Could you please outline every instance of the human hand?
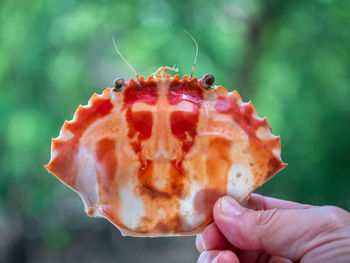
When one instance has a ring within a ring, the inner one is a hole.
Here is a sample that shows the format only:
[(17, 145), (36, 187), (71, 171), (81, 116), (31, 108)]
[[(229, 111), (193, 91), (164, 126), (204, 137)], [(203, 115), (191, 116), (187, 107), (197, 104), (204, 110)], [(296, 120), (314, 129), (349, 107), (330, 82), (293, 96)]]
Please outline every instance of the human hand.
[(350, 213), (340, 208), (332, 206), (326, 206), (318, 207), (280, 200), (255, 194), (250, 197), (248, 208), (242, 207), (233, 199), (227, 196), (219, 199), (216, 203), (213, 210), (215, 222), (206, 227), (202, 234), (197, 236), (196, 243), (197, 248), (201, 254), (197, 263), (251, 263), (255, 262), (262, 263), (302, 262), (300, 263), (315, 262), (321, 263), (326, 262), (350, 262)]

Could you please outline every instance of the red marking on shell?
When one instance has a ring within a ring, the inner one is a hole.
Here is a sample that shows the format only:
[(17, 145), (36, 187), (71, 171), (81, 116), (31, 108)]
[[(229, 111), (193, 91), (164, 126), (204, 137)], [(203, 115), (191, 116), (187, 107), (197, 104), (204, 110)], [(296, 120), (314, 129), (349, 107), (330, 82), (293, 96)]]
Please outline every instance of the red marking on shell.
[(124, 99), (124, 108), (126, 108), (130, 107), (133, 103), (138, 102), (143, 102), (148, 104), (153, 105), (156, 103), (158, 97), (157, 90), (157, 84), (152, 78), (145, 82), (142, 78), (140, 81), (135, 81), (132, 79), (129, 84), (127, 88), (123, 91)]
[(126, 114), (128, 125), (129, 123), (129, 132), (128, 134), (129, 138), (133, 138), (136, 134), (138, 137), (138, 141), (146, 140), (147, 139), (151, 136), (153, 123), (153, 116), (151, 112), (144, 111), (136, 112), (132, 112), (130, 108), (129, 108)]
[(116, 176), (118, 161), (115, 154), (116, 148), (116, 143), (113, 139), (104, 138), (97, 142), (96, 147), (96, 172), (98, 184), (98, 190), (100, 203), (101, 203), (102, 213), (107, 215), (112, 218), (114, 223), (121, 227), (125, 227), (121, 222), (119, 214), (117, 211), (120, 209), (119, 191), (118, 182)]
[(224, 97), (219, 97), (215, 105), (216, 112), (230, 114), (235, 122), (241, 126), (241, 128), (245, 130), (250, 137), (256, 137), (256, 132), (259, 127), (266, 126), (270, 128), (267, 123), (266, 119), (259, 120), (252, 117), (256, 111), (251, 103), (239, 105), (238, 102), (241, 98), (236, 91), (234, 93)]
[(170, 118), (172, 132), (175, 137), (182, 141), (182, 148), (185, 153), (189, 151), (194, 142), (194, 139), (197, 133), (197, 126), (199, 115), (199, 109), (203, 100), (203, 94), (204, 90), (200, 87), (196, 78), (189, 80), (185, 77), (184, 80), (175, 79), (171, 82), (168, 94), (168, 100), (170, 105), (174, 105), (179, 103), (183, 101), (187, 101), (193, 104), (193, 112), (173, 111)]
[(171, 81), (169, 89), (168, 98), (169, 104), (173, 105), (177, 104), (182, 101), (188, 101), (192, 102), (196, 104), (200, 104), (202, 102), (203, 98), (203, 93), (206, 91), (199, 86), (197, 78), (193, 78), (190, 81), (186, 75), (183, 80), (178, 79), (180, 78), (175, 78)]
[(98, 119), (105, 116), (110, 113), (113, 107), (113, 106), (109, 99), (105, 99), (99, 98), (97, 95), (93, 101), (93, 103), (91, 107), (87, 107), (87, 108), (81, 106), (77, 111), (75, 114), (77, 119), (73, 122), (67, 122), (66, 125), (66, 129), (70, 130), (75, 136), (81, 136), (81, 135), (87, 128), (92, 123)]
[(107, 202), (108, 203), (111, 201), (109, 197), (111, 196), (115, 198), (117, 195), (115, 177), (117, 166), (117, 161), (115, 153), (115, 141), (111, 139), (105, 138), (97, 142), (96, 147), (96, 156), (97, 164), (96, 162), (97, 170), (97, 176), (101, 201), (103, 203)]
[(197, 133), (196, 128), (197, 130), (198, 114), (198, 109), (197, 112), (193, 113), (184, 112), (178, 111), (173, 112), (170, 117), (171, 127), (172, 132), (175, 137), (182, 141), (183, 145), (183, 150), (184, 152), (188, 152), (193, 144), (194, 139)]

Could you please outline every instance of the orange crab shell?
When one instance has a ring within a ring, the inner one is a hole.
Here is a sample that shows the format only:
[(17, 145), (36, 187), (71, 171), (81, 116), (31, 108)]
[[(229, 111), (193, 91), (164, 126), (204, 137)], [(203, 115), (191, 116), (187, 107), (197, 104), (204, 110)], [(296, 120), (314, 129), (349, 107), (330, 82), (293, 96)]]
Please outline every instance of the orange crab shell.
[(93, 94), (87, 106), (79, 106), (72, 121), (65, 121), (58, 138), (52, 140), (51, 161), (44, 167), (65, 184), (77, 192), (83, 200), (87, 214), (91, 216), (105, 217), (121, 230), (122, 235), (146, 236), (192, 235), (201, 232), (204, 227), (212, 221), (212, 207), (218, 197), (229, 194), (241, 202), (245, 201), (253, 191), (285, 166), (280, 157), (280, 138), (272, 135), (270, 127), (265, 118), (258, 118), (252, 103), (243, 103), (237, 91), (228, 93), (226, 89), (220, 86), (208, 91), (202, 88), (197, 78), (190, 79), (186, 76), (182, 79), (176, 74), (173, 78), (168, 75), (165, 79), (161, 76), (151, 76), (146, 80), (142, 77), (135, 81), (131, 79), (122, 92), (116, 92), (109, 88), (105, 89), (101, 95)]

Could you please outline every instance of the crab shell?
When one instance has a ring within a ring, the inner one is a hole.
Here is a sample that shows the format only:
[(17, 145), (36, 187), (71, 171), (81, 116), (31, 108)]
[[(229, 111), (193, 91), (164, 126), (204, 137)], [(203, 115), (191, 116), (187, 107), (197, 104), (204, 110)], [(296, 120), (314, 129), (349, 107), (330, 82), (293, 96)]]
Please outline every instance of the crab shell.
[(195, 78), (191, 79), (186, 76), (182, 79), (177, 75), (158, 76), (151, 76), (146, 80), (142, 77), (125, 84), (125, 89), (121, 92), (117, 92), (110, 88), (105, 89), (101, 95), (93, 94), (87, 106), (79, 106), (72, 121), (65, 122), (58, 137), (52, 140), (51, 161), (44, 167), (65, 184), (77, 192), (83, 200), (86, 213), (90, 216), (105, 217), (117, 227), (123, 235), (138, 236), (158, 236), (191, 235), (199, 233), (212, 221), (212, 210), (214, 202), (220, 197), (227, 194), (244, 203), (251, 193), (285, 166), (280, 157), (281, 148), (279, 136), (274, 136), (265, 118), (259, 118), (251, 102), (243, 103), (237, 91), (229, 92), (221, 86), (206, 90), (201, 87), (203, 83)]

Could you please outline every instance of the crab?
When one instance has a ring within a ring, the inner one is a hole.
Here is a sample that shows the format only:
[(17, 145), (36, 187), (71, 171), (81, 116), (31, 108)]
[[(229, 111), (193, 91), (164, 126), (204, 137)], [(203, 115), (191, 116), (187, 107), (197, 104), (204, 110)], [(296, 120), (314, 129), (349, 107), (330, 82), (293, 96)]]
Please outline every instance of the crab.
[(146, 79), (141, 76), (127, 82), (122, 79), (116, 79), (113, 88), (106, 88), (101, 95), (94, 94), (90, 99), (87, 106), (79, 106), (72, 121), (65, 121), (58, 137), (52, 140), (51, 161), (44, 167), (65, 184), (78, 193), (84, 204), (86, 213), (90, 216), (106, 218), (118, 228), (123, 235), (138, 236), (159, 236), (192, 235), (199, 233), (212, 221), (212, 209), (215, 201), (221, 196), (230, 195), (240, 202), (245, 203), (253, 191), (287, 165), (282, 162), (280, 155), (281, 151), (280, 137), (273, 135), (266, 118), (259, 118), (251, 102), (243, 103), (238, 91), (228, 92), (223, 86), (213, 86), (215, 76), (207, 74), (199, 80), (195, 77), (185, 75), (182, 79), (177, 75), (171, 76), (167, 71), (176, 71), (172, 68), (162, 67)]

